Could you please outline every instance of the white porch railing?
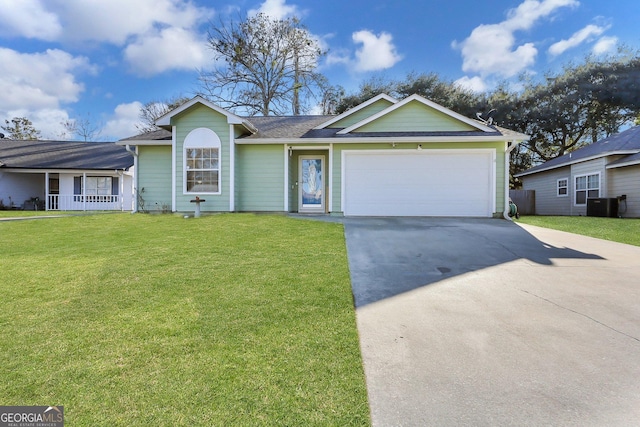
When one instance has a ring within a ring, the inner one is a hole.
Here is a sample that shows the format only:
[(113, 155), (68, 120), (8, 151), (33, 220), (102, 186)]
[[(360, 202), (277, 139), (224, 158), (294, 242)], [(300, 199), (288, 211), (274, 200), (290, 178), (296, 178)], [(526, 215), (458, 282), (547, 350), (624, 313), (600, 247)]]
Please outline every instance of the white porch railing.
[(107, 210), (123, 210), (123, 198), (119, 195), (58, 195), (50, 194), (48, 197), (47, 210), (74, 211)]

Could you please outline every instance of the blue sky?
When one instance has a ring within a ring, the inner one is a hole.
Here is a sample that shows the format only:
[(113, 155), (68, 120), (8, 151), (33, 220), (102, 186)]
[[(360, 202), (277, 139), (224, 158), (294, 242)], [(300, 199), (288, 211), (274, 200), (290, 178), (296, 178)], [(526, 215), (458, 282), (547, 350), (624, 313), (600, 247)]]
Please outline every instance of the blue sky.
[(221, 18), (263, 12), (275, 17), (299, 16), (310, 32), (329, 52), (319, 67), (331, 83), (355, 92), (361, 82), (375, 76), (402, 78), (409, 72), (434, 72), (445, 78), (478, 90), (490, 89), (503, 79), (515, 81), (524, 71), (541, 77), (545, 71), (556, 71), (569, 61), (580, 61), (588, 54), (603, 55), (614, 52), (620, 44), (637, 50), (640, 46), (640, 32), (637, 27), (640, 16), (640, 0), (486, 0), (482, 1), (352, 0), (238, 0), (233, 2), (205, 0), (0, 0), (0, 123), (13, 117), (28, 117), (47, 139), (64, 138), (61, 122), (75, 118), (88, 119), (101, 127), (100, 139), (114, 140), (135, 134), (140, 106), (146, 102), (164, 100), (178, 95), (191, 96), (197, 89), (197, 71), (211, 66), (213, 58), (206, 46), (207, 27)]

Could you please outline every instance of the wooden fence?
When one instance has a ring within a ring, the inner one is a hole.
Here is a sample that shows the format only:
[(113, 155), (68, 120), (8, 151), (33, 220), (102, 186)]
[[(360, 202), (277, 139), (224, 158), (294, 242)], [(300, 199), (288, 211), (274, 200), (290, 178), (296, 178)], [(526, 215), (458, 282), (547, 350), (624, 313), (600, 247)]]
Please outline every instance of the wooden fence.
[(509, 190), (509, 196), (516, 205), (518, 209), (518, 212), (522, 215), (535, 215), (535, 190)]

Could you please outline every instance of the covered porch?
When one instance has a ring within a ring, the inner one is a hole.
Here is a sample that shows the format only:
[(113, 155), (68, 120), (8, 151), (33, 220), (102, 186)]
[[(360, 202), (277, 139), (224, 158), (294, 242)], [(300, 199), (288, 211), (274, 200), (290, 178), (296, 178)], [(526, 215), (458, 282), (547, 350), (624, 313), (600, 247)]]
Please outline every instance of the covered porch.
[[(133, 210), (132, 183), (132, 177), (123, 172), (107, 174), (102, 170), (99, 175), (85, 172), (81, 174), (55, 173), (45, 173), (46, 197), (45, 209), (55, 211), (92, 211), (96, 210), (105, 211), (128, 211)], [(125, 186), (128, 182), (129, 188)]]
[(133, 211), (133, 179), (131, 173), (124, 171), (45, 171), (3, 171), (1, 178), (7, 200), (2, 201), (6, 207), (12, 209), (58, 211)]

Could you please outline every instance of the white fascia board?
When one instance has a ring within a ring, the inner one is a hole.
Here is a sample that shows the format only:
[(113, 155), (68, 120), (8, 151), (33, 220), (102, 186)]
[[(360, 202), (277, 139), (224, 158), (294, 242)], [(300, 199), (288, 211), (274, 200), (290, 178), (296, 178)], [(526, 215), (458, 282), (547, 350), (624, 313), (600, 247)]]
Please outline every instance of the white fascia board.
[(168, 146), (172, 145), (172, 140), (125, 140), (123, 141), (118, 141), (114, 144), (121, 146), (153, 146), (164, 145)]
[(339, 134), (347, 134), (392, 112), (411, 102), (415, 101), (419, 102), (440, 112), (485, 132), (496, 132), (496, 130), (490, 127), (473, 120), (451, 110), (425, 98), (419, 95), (411, 95), (403, 100), (357, 123), (336, 133)]
[[(566, 162), (561, 164), (539, 169), (531, 172), (527, 172), (527, 171), (514, 175), (514, 177), (519, 177), (524, 176), (531, 175), (552, 170), (573, 165), (576, 164), (614, 155), (627, 155), (639, 153), (636, 149), (635, 151), (615, 152), (610, 152), (592, 156), (571, 161)], [(614, 168), (619, 166), (617, 164), (612, 166), (606, 166), (606, 168)]]
[(617, 163), (613, 165), (608, 165), (607, 164), (606, 169), (612, 169), (630, 166), (639, 165), (640, 165), (640, 159), (636, 159), (638, 160), (629, 161), (627, 162)]
[(23, 168), (8, 168), (4, 167), (0, 168), (0, 172), (22, 173), (39, 174), (51, 173), (58, 174), (78, 174), (83, 173), (95, 175), (96, 174), (110, 174), (116, 176), (118, 172), (128, 171), (128, 169), (59, 169), (45, 169)]
[(242, 145), (284, 144), (334, 144), (367, 143), (371, 144), (380, 143), (428, 143), (451, 142), (514, 142), (513, 137), (502, 135), (493, 135), (491, 136), (427, 136), (405, 137), (358, 137), (336, 138), (309, 138), (299, 139), (277, 138), (236, 139), (234, 143)]
[(323, 129), (351, 115), (356, 112), (361, 110), (378, 101), (382, 99), (386, 100), (394, 104), (398, 102), (395, 98), (383, 93), (360, 104), (331, 119), (330, 120), (319, 125), (312, 129)]
[(227, 117), (227, 124), (238, 124), (245, 125), (245, 120), (207, 100), (198, 95), (175, 109), (158, 118), (155, 122), (155, 126), (170, 126), (171, 118), (199, 103)]
[[(552, 170), (564, 167), (571, 166), (572, 164), (579, 163), (579, 161), (575, 161), (573, 162), (569, 162), (536, 170), (531, 172), (527, 172), (527, 171), (519, 173), (514, 175), (515, 178), (535, 174)], [(588, 158), (590, 159), (579, 160), (582, 161), (586, 161), (594, 159), (598, 157)]]

